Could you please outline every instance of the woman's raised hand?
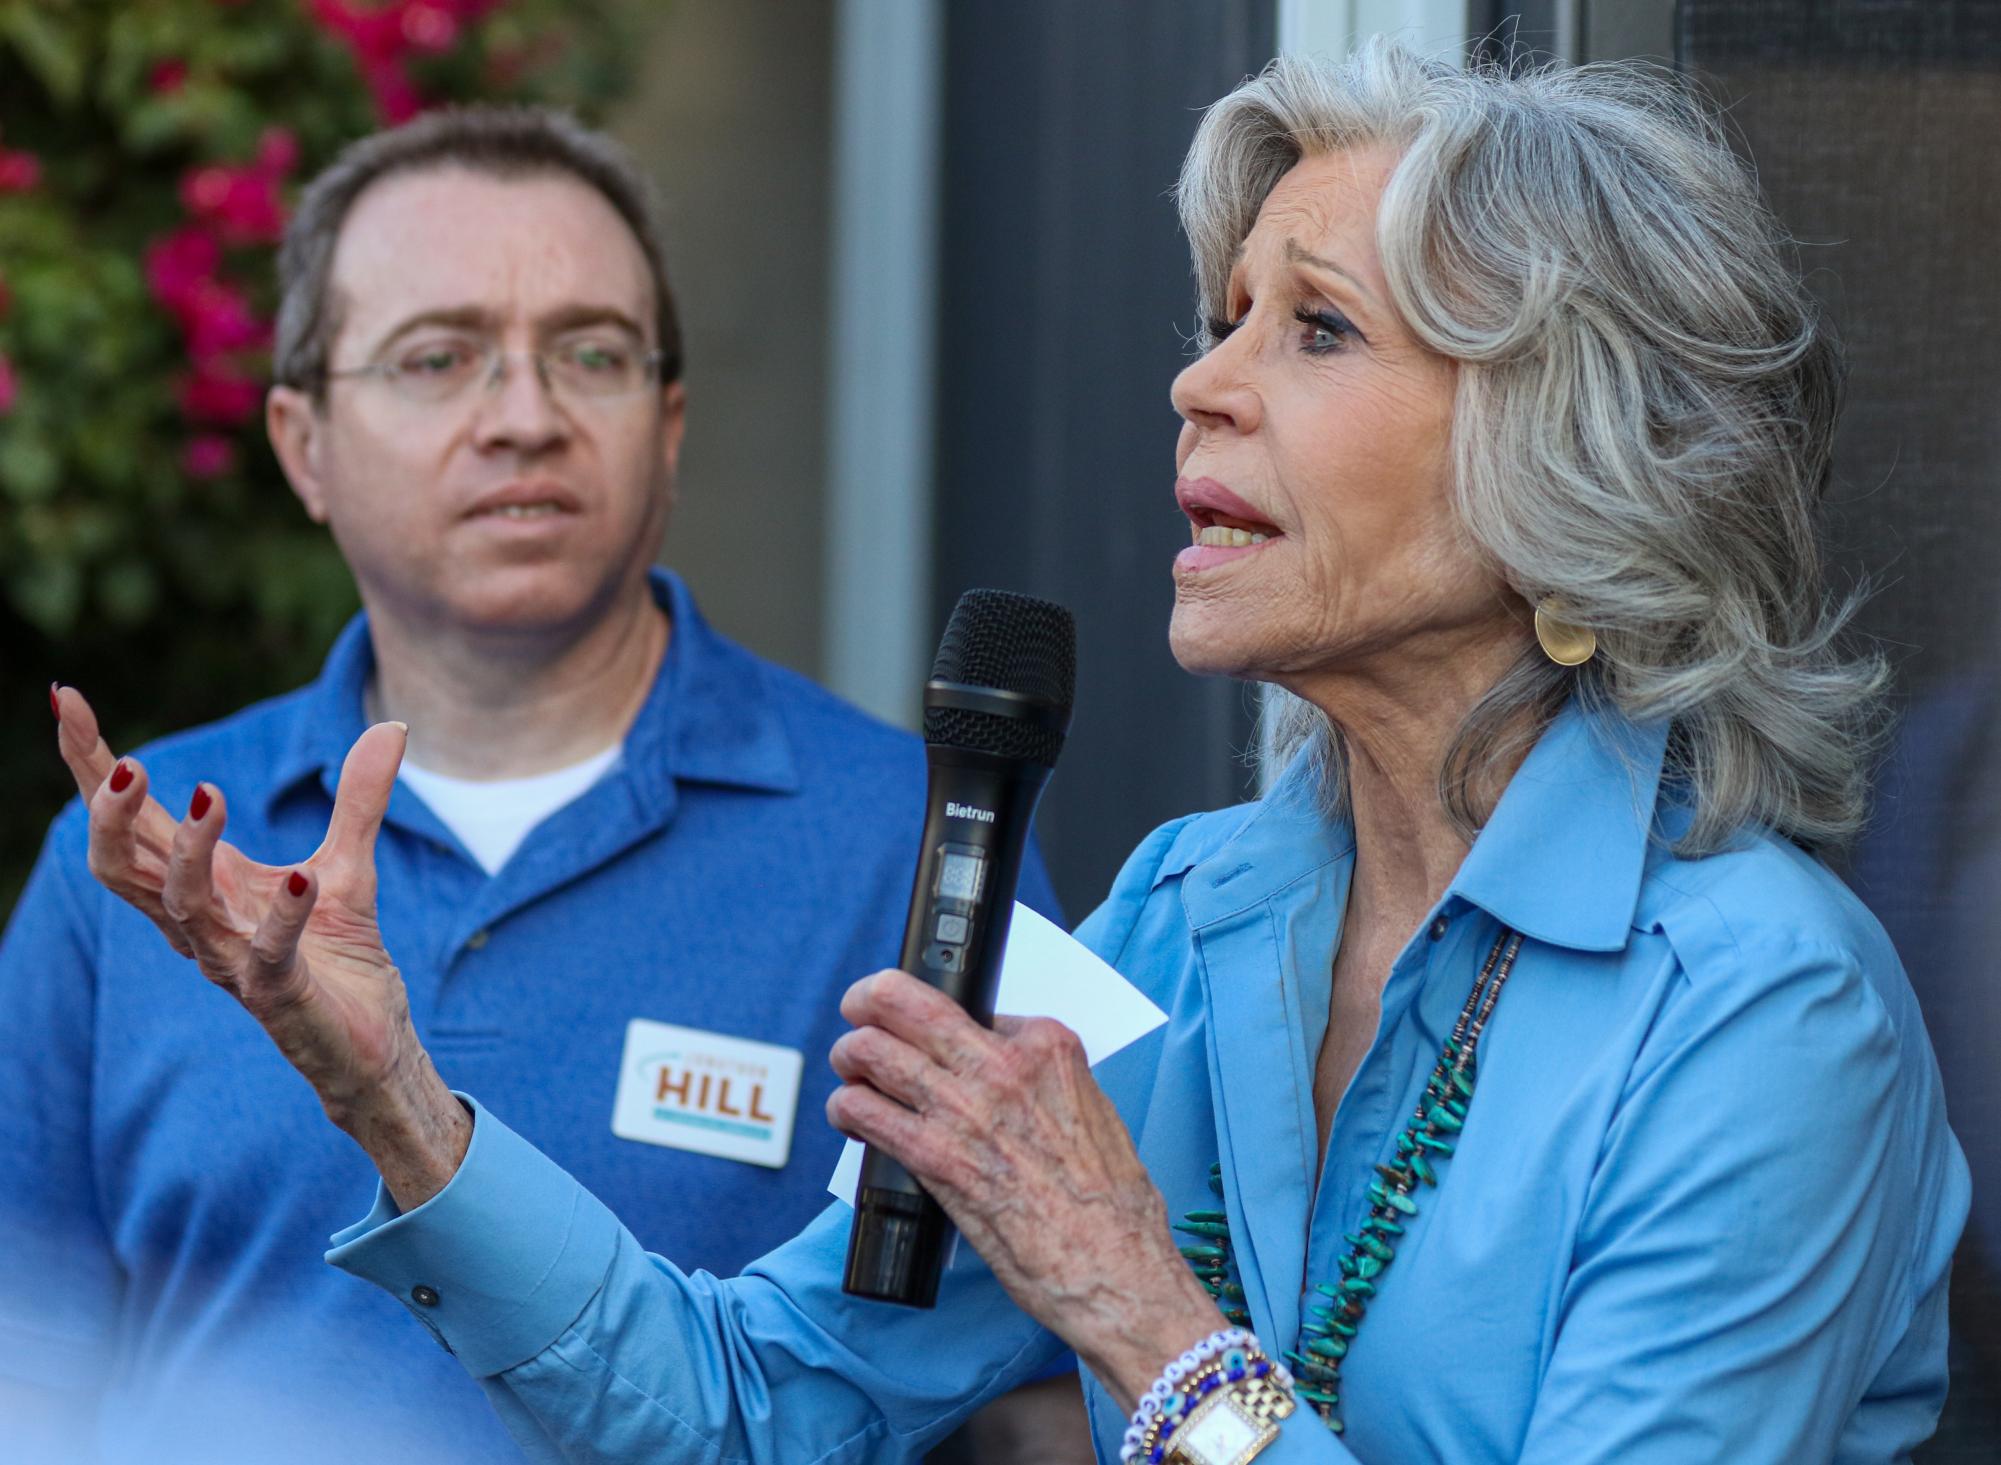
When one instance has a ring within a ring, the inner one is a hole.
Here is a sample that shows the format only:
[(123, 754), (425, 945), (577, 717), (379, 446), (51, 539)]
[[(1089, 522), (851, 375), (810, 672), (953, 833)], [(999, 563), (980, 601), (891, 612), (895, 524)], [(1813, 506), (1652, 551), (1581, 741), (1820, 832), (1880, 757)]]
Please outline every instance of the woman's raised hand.
[(1161, 1195), (1142, 1164), (1122, 1120), (1091, 1074), (1079, 1038), (1053, 1020), (1000, 1017), (990, 1031), (935, 988), (902, 971), (878, 972), (849, 988), (840, 1011), (856, 1028), (838, 1039), (830, 1057), (844, 1083), (827, 1101), (829, 1120), (844, 1133), (885, 1149), (922, 1181), (1022, 1309), (1063, 1338), (1128, 1410), (1169, 1360), (1225, 1323), (1178, 1252)]
[(149, 795), (146, 771), (135, 759), (114, 757), (85, 698), (72, 688), (54, 692), (61, 753), (89, 810), (89, 866), (97, 880), (150, 918), (169, 942), (244, 1006), (316, 1091), (330, 1118), (374, 1157), (398, 1203), (407, 1209), (437, 1192), (456, 1169), (470, 1134), (469, 1118), (438, 1077), (415, 1034), (401, 977), (382, 943), (376, 917), (374, 844), (403, 756), (406, 732), (399, 723), (377, 724), (363, 733), (345, 759), (326, 836), (316, 853), (294, 867), (257, 864), (221, 838), (228, 812), (221, 791), (209, 782), (199, 785), (186, 816), (178, 820)]

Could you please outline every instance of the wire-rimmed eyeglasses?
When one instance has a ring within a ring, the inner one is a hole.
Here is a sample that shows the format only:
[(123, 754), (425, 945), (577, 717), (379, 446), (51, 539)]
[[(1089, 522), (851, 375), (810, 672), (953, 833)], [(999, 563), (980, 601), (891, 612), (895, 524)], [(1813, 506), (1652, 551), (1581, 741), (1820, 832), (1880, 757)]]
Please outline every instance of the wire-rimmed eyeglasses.
[(475, 383), (490, 389), (504, 380), (509, 361), (522, 356), (533, 362), (544, 389), (570, 400), (602, 400), (638, 393), (657, 378), (666, 353), (646, 350), (618, 334), (596, 334), (566, 339), (544, 350), (505, 351), (495, 341), (467, 338), (431, 339), (405, 346), (390, 358), (354, 367), (327, 370), (327, 379), (377, 378), (407, 402), (429, 405), (447, 404), (464, 396)]

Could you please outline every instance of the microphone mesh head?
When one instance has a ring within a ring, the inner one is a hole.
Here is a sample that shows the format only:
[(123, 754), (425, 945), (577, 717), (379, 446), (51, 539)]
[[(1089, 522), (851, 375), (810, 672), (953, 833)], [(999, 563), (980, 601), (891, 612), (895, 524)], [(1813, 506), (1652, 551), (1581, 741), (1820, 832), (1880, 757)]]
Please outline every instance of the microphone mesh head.
[(1028, 718), (926, 706), (923, 732), (927, 743), (942, 743), (1053, 766), (1062, 745), (1075, 691), (1075, 631), (1072, 613), (1058, 604), (1010, 592), (985, 589), (966, 591), (957, 603), (938, 648), (931, 679), (989, 688), (1036, 699), (1060, 714), (1055, 729)]

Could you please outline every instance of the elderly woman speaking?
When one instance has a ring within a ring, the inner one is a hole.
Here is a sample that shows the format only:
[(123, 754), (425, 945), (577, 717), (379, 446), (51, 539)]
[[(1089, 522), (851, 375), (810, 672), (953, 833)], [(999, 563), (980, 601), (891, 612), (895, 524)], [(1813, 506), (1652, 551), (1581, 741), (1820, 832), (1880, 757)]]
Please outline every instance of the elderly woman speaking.
[(1184, 667), (1281, 687), (1291, 759), (1261, 802), (1168, 824), (1141, 844), (1080, 936), (1167, 1011), (1167, 1025), (1090, 1071), (1072, 1035), (1049, 1021), (979, 1025), (913, 976), (878, 972), (847, 992), (830, 1120), (906, 1162), (968, 1238), (928, 1313), (843, 1295), (844, 1207), (734, 1280), (687, 1274), (643, 1251), (601, 1205), (430, 1067), (373, 923), (372, 839), (402, 748), (397, 726), (373, 727), (350, 754), (328, 843), (297, 869), (254, 866), (220, 840), (222, 811), (175, 823), (128, 759), (120, 777), (81, 696), (63, 692), (61, 744), (91, 805), (93, 867), (244, 1001), (385, 1176), (375, 1212), (337, 1237), (331, 1261), (389, 1289), (477, 1376), (531, 1455), (587, 1461), (875, 1461), (913, 1456), (973, 1408), (1076, 1350), (1101, 1457), (1176, 1462), (1622, 1462), (1900, 1461), (1932, 1430), (1946, 1385), (1946, 1274), (1969, 1194), (1917, 1006), (1882, 931), (1816, 856), (1858, 827), (1880, 666), (1842, 658), (1816, 552), (1816, 507), (1828, 470), (1838, 365), (1750, 179), (1711, 125), (1670, 87), (1626, 72), (1464, 73), (1376, 42), (1347, 65), (1281, 60), (1209, 110), (1179, 185), (1207, 323), (1203, 351), (1176, 380), (1178, 497), (1194, 540), (1176, 559), (1172, 647)]

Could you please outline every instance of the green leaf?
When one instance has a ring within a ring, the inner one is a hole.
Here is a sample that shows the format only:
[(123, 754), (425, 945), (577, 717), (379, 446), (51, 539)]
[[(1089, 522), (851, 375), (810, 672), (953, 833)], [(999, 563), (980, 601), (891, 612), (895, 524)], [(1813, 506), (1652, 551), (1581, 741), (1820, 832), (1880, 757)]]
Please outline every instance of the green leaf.
[(97, 94), (101, 103), (123, 104), (138, 93), (157, 55), (150, 37), (148, 6), (119, 7), (108, 20), (103, 41), (103, 56), (97, 73)]
[(0, 422), (0, 495), (17, 504), (45, 501), (53, 496), (62, 475), (59, 461), (44, 435), (25, 421)]
[(136, 476), (139, 466), (135, 436), (126, 422), (106, 422), (98, 425), (104, 430), (78, 432), (72, 436), (72, 447), (77, 461), (89, 478), (112, 489), (125, 491)]
[(206, 55), (219, 63), (234, 76), (243, 77), (272, 70), (285, 60), (288, 48), (288, 38), (276, 28), (253, 27), (236, 27), (215, 32)]
[(142, 624), (153, 611), (159, 599), (159, 579), (150, 565), (133, 559), (126, 559), (107, 566), (98, 573), (95, 599), (110, 621), (121, 627)]
[(75, 627), (83, 597), (83, 577), (77, 565), (69, 560), (40, 559), (21, 566), (6, 581), (8, 598), (25, 620), (52, 635), (62, 634)]
[(57, 104), (68, 110), (81, 99), (86, 69), (86, 47), (83, 18), (72, 16), (58, 18), (32, 0), (18, 1), (0, 10), (0, 33)]
[(148, 96), (126, 113), (121, 120), (123, 142), (140, 155), (158, 153), (183, 142), (191, 133), (191, 118), (189, 104), (180, 96)]

